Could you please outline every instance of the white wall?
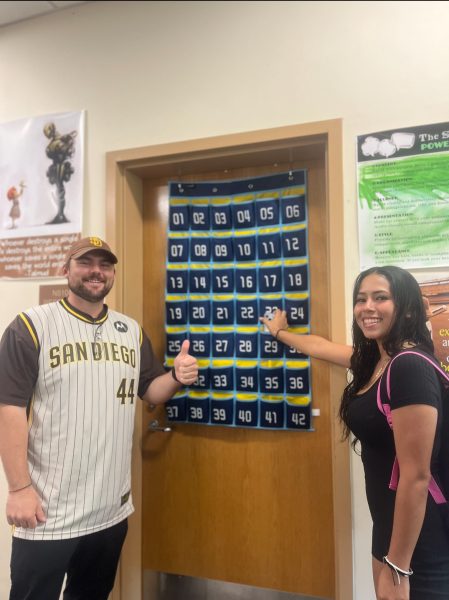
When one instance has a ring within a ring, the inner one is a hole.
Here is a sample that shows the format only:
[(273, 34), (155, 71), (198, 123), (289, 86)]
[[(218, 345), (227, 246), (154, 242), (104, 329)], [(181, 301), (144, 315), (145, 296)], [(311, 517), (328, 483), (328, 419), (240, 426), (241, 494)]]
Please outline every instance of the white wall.
[[(105, 152), (113, 150), (342, 117), (344, 126), (344, 151), (346, 286), (349, 301), (352, 282), (359, 268), (355, 247), (357, 238), (355, 160), (355, 136), (373, 131), (449, 120), (449, 47), (446, 42), (449, 2), (386, 2), (128, 2), (117, 1), (91, 3), (0, 29), (0, 123), (50, 113), (87, 109), (85, 204), (84, 233), (104, 235), (105, 229)], [(355, 600), (373, 600), (370, 566), (370, 522), (365, 503), (363, 477), (358, 456), (353, 457)], [(38, 283), (0, 281), (0, 332), (15, 315), (17, 311), (38, 302)], [(0, 527), (0, 597), (7, 597), (9, 531), (2, 519)], [(0, 479), (0, 504), (5, 500), (5, 483)], [(347, 304), (348, 338), (351, 308)], [(4, 201), (4, 190), (0, 183), (0, 201)]]

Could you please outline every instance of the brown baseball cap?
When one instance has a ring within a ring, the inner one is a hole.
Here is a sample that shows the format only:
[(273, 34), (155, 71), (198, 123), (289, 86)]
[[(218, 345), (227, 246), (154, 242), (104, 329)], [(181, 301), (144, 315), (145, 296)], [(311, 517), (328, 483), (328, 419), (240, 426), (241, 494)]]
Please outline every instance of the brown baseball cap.
[(86, 237), (74, 242), (66, 254), (65, 263), (67, 265), (71, 259), (77, 259), (89, 252), (100, 251), (107, 254), (112, 263), (116, 264), (118, 260), (108, 244), (104, 241), (97, 237)]

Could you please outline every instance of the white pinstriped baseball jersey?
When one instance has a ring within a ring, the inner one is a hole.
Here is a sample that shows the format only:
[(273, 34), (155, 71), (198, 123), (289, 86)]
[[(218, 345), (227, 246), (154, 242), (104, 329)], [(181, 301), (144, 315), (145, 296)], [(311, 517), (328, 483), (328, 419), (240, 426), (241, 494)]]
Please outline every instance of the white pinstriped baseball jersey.
[(19, 538), (38, 540), (63, 539), (89, 534), (116, 524), (133, 512), (130, 476), (132, 437), (140, 369), (141, 328), (133, 319), (111, 310), (93, 323), (63, 300), (30, 309), (20, 314), (38, 350), (39, 372), (30, 409), (30, 420), (28, 458), (31, 478), (35, 488), (42, 498), (47, 521), (35, 529), (15, 528), (14, 535)]

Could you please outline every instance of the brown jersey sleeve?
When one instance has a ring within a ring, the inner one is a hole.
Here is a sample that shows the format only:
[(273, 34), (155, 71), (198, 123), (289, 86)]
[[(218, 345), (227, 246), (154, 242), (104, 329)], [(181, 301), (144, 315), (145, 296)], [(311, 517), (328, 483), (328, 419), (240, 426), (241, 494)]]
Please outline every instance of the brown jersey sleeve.
[(139, 380), (138, 395), (142, 397), (150, 384), (156, 377), (165, 374), (166, 371), (160, 362), (154, 354), (150, 340), (142, 329), (141, 360), (140, 378)]
[(31, 399), (38, 374), (38, 366), (39, 348), (36, 335), (30, 322), (25, 315), (18, 315), (5, 331), (0, 342), (0, 403), (5, 404), (26, 407)]

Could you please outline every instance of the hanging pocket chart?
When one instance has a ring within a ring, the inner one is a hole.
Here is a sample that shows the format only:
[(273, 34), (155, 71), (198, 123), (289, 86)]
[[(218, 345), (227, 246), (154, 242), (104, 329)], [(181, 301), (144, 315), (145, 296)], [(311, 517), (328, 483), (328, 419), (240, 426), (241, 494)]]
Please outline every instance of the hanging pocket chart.
[(199, 379), (189, 388), (181, 390), (167, 404), (167, 416), (170, 421), (213, 425), (281, 430), (313, 430), (310, 362), (308, 358), (274, 339), (260, 323), (259, 316), (269, 316), (278, 308), (287, 311), (290, 330), (307, 334), (310, 324), (310, 304), (307, 205), (307, 171), (295, 170), (285, 173), (232, 181), (200, 182), (170, 182), (170, 187), (166, 275), (166, 340), (165, 365), (171, 367), (184, 339), (190, 339), (192, 353), (199, 361)]

